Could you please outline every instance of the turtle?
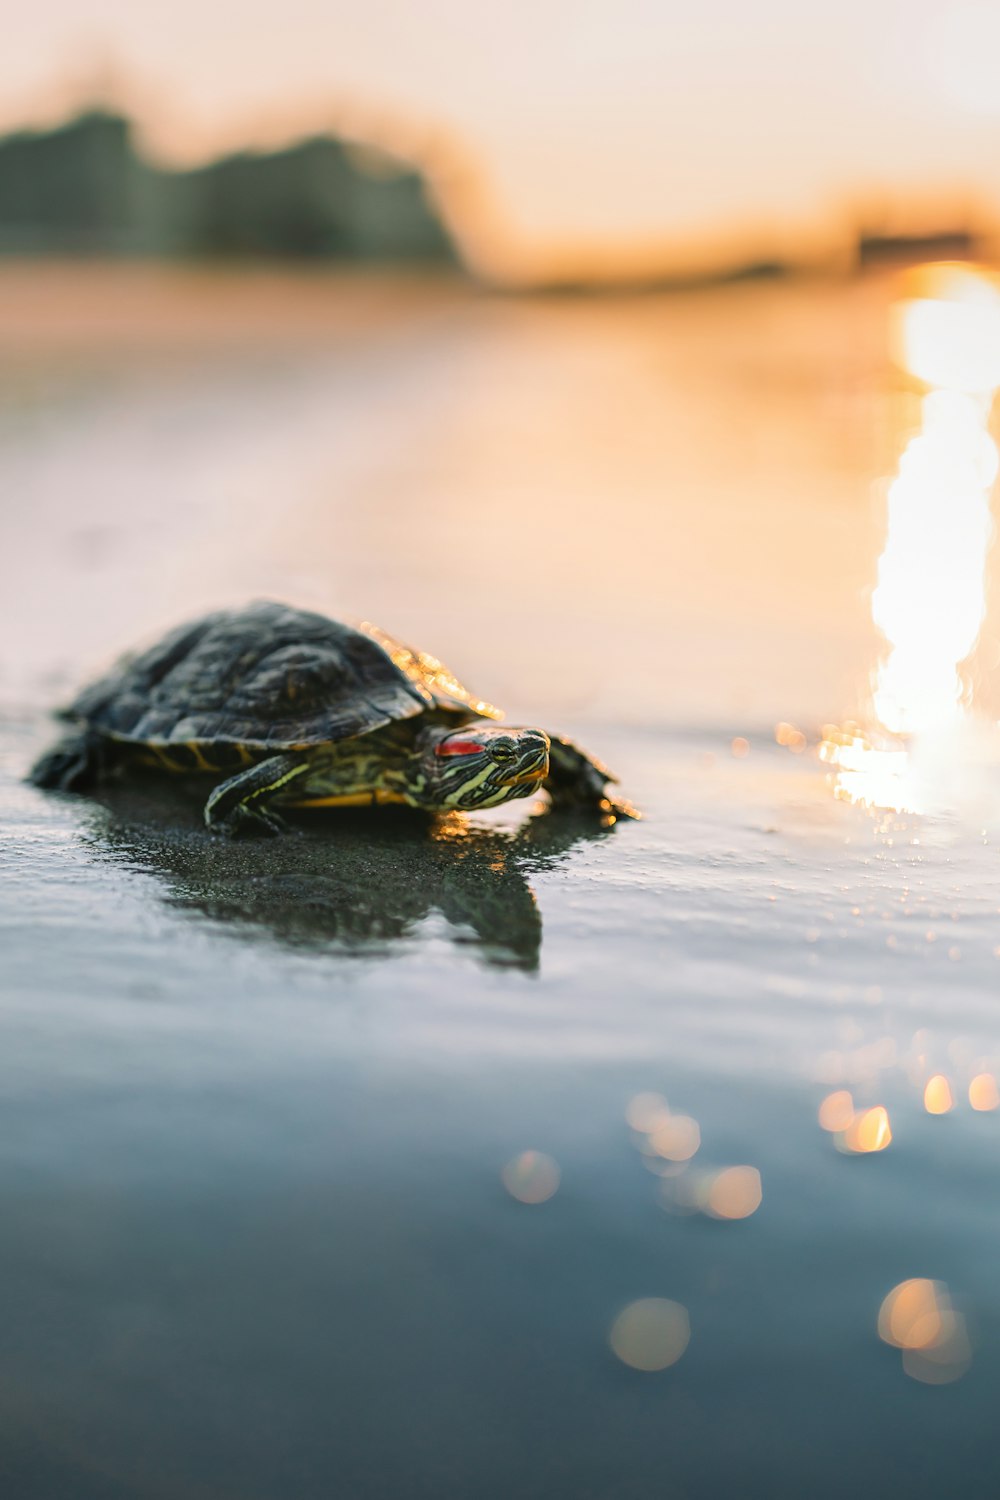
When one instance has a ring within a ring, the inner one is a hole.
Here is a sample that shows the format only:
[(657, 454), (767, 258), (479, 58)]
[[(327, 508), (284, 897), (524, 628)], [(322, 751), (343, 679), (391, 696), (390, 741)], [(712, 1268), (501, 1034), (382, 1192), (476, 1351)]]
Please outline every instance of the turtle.
[(28, 777), (38, 787), (84, 792), (124, 765), (140, 763), (163, 771), (223, 775), (207, 796), (203, 819), (210, 830), (236, 834), (276, 834), (287, 830), (279, 809), (400, 804), (434, 813), (480, 810), (547, 789), (554, 806), (590, 807), (610, 816), (635, 816), (634, 809), (608, 794), (613, 773), (568, 740), (536, 728), (501, 727), (502, 711), (471, 694), (437, 658), (404, 645), (368, 621), (355, 626), (268, 599), (238, 609), (216, 611), (171, 631), (148, 650), (121, 660), (111, 673), (82, 690), (61, 715), (73, 724), (65, 737), (36, 763)]

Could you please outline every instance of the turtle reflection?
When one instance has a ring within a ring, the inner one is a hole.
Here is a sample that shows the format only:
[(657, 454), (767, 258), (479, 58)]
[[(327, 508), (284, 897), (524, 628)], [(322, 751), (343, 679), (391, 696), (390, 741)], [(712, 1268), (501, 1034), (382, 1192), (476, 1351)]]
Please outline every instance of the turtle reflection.
[(163, 880), (169, 905), (246, 929), (262, 929), (279, 942), (301, 948), (336, 947), (349, 952), (387, 952), (435, 911), (445, 918), (452, 941), (474, 945), (485, 963), (531, 971), (538, 967), (543, 921), (528, 878), (555, 865), (577, 844), (606, 836), (611, 828), (594, 813), (540, 812), (515, 829), (470, 825), (459, 815), (432, 821), (403, 811), (338, 812), (301, 818), (298, 837), (283, 840), (231, 841), (205, 835), (182, 792), (166, 794), (160, 784), (154, 790), (110, 788), (102, 797), (103, 811), (88, 837), (101, 854)]

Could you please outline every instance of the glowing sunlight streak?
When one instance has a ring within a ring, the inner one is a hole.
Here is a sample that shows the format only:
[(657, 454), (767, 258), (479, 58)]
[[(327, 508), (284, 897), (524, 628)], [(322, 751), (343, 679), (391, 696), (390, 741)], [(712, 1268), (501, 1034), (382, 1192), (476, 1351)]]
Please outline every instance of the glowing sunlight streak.
[(988, 430), (994, 391), (1000, 383), (1000, 294), (990, 278), (967, 267), (935, 266), (922, 269), (923, 295), (898, 302), (893, 309), (893, 358), (911, 377), (930, 387), (921, 402), (921, 427), (905, 449), (888, 492), (886, 542), (872, 599), (872, 617), (889, 646), (873, 677), (871, 728), (825, 729), (819, 756), (836, 769), (835, 795), (868, 806), (920, 812), (936, 799), (931, 782), (945, 785), (959, 755), (958, 739), (969, 702), (959, 668), (976, 646), (985, 611), (985, 568), (993, 532), (990, 499), (998, 468), (998, 452)]

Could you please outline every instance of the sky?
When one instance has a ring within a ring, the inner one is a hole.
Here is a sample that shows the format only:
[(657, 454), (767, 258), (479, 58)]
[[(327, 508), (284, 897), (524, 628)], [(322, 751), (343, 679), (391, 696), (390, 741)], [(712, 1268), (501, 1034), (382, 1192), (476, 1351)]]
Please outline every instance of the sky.
[(1000, 5), (973, 0), (844, 0), (830, 7), (783, 0), (699, 0), (509, 0), (504, 6), (464, 0), (141, 0), (46, 0), (8, 13), (0, 64), (0, 126), (48, 120), (106, 85), (138, 118), (148, 148), (167, 160), (193, 161), (242, 144), (273, 144), (336, 123), (431, 162), (473, 255), (521, 267), (657, 263), (681, 272), (758, 257), (826, 258), (867, 218), (888, 229), (925, 226), (975, 213), (1000, 219), (1000, 92), (994, 83), (1000, 47)]

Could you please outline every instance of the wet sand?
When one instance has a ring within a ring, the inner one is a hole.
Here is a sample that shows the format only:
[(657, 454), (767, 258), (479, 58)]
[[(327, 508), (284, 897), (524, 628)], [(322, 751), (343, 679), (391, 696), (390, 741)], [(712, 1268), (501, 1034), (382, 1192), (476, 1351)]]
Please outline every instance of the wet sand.
[[(990, 1434), (999, 1361), (995, 1178), (1000, 1118), (966, 1103), (972, 1073), (1000, 1069), (998, 881), (991, 828), (866, 813), (834, 801), (819, 762), (773, 744), (776, 718), (811, 727), (851, 710), (875, 648), (866, 604), (883, 526), (871, 484), (892, 468), (907, 409), (883, 356), (887, 285), (737, 287), (681, 298), (516, 302), (389, 283), (362, 316), (352, 286), (322, 280), (268, 297), (315, 299), (316, 317), (242, 314), (235, 345), (198, 299), (187, 320), (140, 296), (129, 339), (113, 338), (97, 281), (67, 280), (47, 348), (5, 344), (0, 469), (8, 545), (0, 558), (0, 919), (4, 959), (0, 1033), (0, 1267), (6, 1336), (0, 1343), (0, 1479), (17, 1497), (449, 1497), (828, 1496), (939, 1492), (960, 1461), (967, 1493), (990, 1494), (1000, 1476)], [(200, 786), (143, 778), (87, 799), (40, 795), (20, 778), (52, 731), (46, 710), (118, 648), (202, 608), (260, 593), (371, 619), (439, 654), (516, 719), (573, 733), (613, 765), (646, 819), (612, 828), (530, 807), (430, 825), (393, 814), (302, 816), (288, 841), (228, 845), (201, 832)], [(971, 1364), (939, 1388), (908, 1375), (875, 1330), (889, 1288), (918, 1275), (945, 1281), (970, 1330)], [(691, 1343), (672, 1369), (642, 1374), (616, 1360), (607, 1338), (621, 1308), (649, 1296), (687, 1308)], [(698, 1155), (679, 1175), (625, 1123), (630, 1099), (652, 1089), (701, 1127)], [(677, 1184), (741, 1163), (760, 1171), (761, 1206), (740, 1223), (684, 1212)], [(889, 1112), (893, 1142), (875, 1155), (839, 1154), (815, 1112), (835, 1088)], [(500, 1181), (506, 1162), (532, 1148), (559, 1163), (559, 1190), (543, 1204), (518, 1203)], [(931, 1069), (949, 1076), (957, 1107), (939, 1118), (923, 1110), (921, 1080)], [(83, 308), (90, 332), (58, 339)], [(260, 289), (229, 287), (231, 309)]]

